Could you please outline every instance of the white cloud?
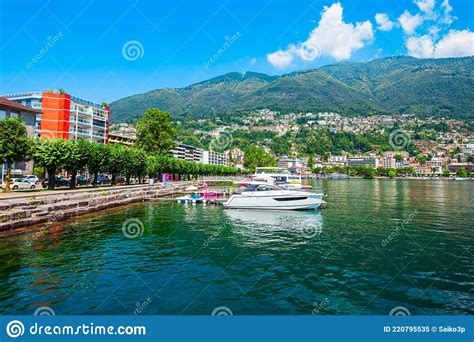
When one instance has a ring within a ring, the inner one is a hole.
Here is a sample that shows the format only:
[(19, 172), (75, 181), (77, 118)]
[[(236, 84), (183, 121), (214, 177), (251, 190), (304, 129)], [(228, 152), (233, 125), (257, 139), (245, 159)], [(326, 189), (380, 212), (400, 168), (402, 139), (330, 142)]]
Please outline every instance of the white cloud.
[(440, 58), (457, 57), (470, 56), (474, 55), (474, 32), (467, 30), (458, 31), (456, 30), (452, 30), (442, 38), (442, 39), (435, 43), (430, 35), (425, 35), (418, 37), (412, 36), (407, 39), (406, 44), (409, 55), (420, 58)]
[(414, 2), (422, 12), (424, 12), (426, 15), (431, 16), (434, 14), (433, 12), (435, 5), (435, 0), (415, 0)]
[(407, 39), (406, 44), (409, 55), (419, 58), (428, 58), (433, 57), (434, 48), (434, 44), (430, 35), (424, 35), (420, 37), (411, 36)]
[(441, 20), (442, 23), (449, 25), (453, 22), (456, 18), (451, 15), (451, 10), (452, 12), (453, 8), (449, 3), (449, 0), (443, 0), (441, 7), (443, 10), (443, 16)]
[[(451, 30), (446, 33), (447, 28), (456, 18), (450, 14), (453, 9), (448, 0), (443, 0), (439, 7), (435, 7), (435, 0), (414, 0), (414, 2), (419, 8), (421, 12), (412, 16), (407, 10), (398, 19), (403, 29), (404, 33), (408, 36), (405, 41), (407, 49), (409, 55), (420, 58), (440, 58), (470, 56), (474, 55), (474, 33), (468, 29), (460, 30)], [(435, 23), (428, 27), (423, 26), (425, 34), (421, 35), (416, 35), (415, 30), (426, 21)]]
[(280, 49), (280, 50), (277, 51), (273, 53), (268, 54), (267, 57), (268, 61), (274, 66), (280, 69), (284, 69), (288, 67), (292, 64), (293, 60), (293, 53), (289, 51), (284, 51)]
[(466, 29), (461, 31), (454, 30), (450, 30), (448, 34), (443, 37), (437, 44), (433, 55), (437, 58), (470, 56), (474, 55), (474, 33)]
[(372, 23), (368, 21), (354, 23), (345, 23), (343, 19), (343, 9), (340, 3), (334, 3), (330, 7), (324, 6), (318, 26), (311, 32), (307, 40), (299, 44), (290, 44), (286, 50), (281, 50), (268, 54), (266, 59), (277, 68), (286, 68), (292, 64), (294, 57), (298, 56), (304, 60), (308, 61), (312, 61), (323, 55), (331, 57), (337, 61), (349, 59), (354, 51), (359, 49), (372, 42), (374, 34), (373, 32)]
[(434, 25), (435, 26), (431, 26), (428, 31), (431, 36), (435, 39), (439, 38), (438, 37), (438, 35), (441, 30), (439, 27)]
[(398, 18), (398, 20), (405, 34), (413, 34), (417, 28), (418, 27), (423, 23), (423, 19), (421, 15), (419, 14), (412, 15), (406, 10), (405, 10), (402, 15)]
[(389, 18), (387, 14), (383, 13), (377, 13), (375, 16), (376, 24), (377, 22), (378, 26), (377, 28), (382, 31), (391, 31), (394, 26), (394, 22), (392, 22)]

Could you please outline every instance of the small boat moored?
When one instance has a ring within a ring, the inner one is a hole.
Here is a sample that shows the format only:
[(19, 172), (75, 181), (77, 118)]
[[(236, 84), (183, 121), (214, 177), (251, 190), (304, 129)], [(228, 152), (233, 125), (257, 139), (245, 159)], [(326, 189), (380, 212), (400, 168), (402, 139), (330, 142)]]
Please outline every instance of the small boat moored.
[(234, 194), (223, 204), (224, 208), (235, 209), (254, 209), (277, 210), (304, 210), (317, 209), (322, 203), (323, 194), (304, 191), (289, 190), (270, 184), (251, 184), (240, 194)]

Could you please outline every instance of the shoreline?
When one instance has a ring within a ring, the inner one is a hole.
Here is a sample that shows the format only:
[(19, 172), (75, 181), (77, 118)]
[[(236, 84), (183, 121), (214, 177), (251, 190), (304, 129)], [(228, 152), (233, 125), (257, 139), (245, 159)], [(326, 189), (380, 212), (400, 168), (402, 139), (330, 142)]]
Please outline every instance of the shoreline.
[(33, 196), (12, 198), (4, 201), (0, 204), (0, 237), (6, 232), (10, 232), (28, 226), (34, 226), (42, 224), (50, 225), (55, 222), (66, 220), (66, 219), (138, 202), (144, 202), (152, 199), (184, 192), (189, 183), (185, 182), (179, 182), (179, 183), (166, 186), (158, 185), (153, 186), (145, 185), (140, 185), (136, 186), (104, 189), (94, 189), (94, 191), (89, 191), (85, 190), (78, 192), (73, 191), (72, 195), (69, 190), (60, 194), (53, 192), (43, 196)]
[(466, 178), (462, 178), (458, 179), (459, 177), (450, 178), (446, 177), (397, 177), (391, 178), (384, 176), (376, 176), (373, 178), (366, 178), (359, 176), (350, 176), (346, 178), (342, 177), (341, 178), (333, 177), (335, 178), (327, 177), (301, 178), (304, 180), (346, 180), (355, 179), (372, 180), (376, 179), (389, 180), (419, 180), (442, 181), (458, 181), (462, 180), (469, 181), (474, 181), (474, 177)]

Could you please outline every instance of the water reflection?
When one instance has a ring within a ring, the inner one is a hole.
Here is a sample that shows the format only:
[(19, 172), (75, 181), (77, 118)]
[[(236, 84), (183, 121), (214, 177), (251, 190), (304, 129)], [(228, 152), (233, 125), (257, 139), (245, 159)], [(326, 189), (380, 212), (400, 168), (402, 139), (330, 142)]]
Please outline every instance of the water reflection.
[(233, 233), (238, 234), (254, 243), (262, 243), (281, 238), (287, 240), (291, 237), (293, 238), (292, 242), (298, 243), (305, 243), (304, 238), (312, 238), (317, 237), (323, 233), (324, 224), (322, 215), (316, 211), (285, 211), (263, 210), (228, 209), (224, 211), (233, 228)]

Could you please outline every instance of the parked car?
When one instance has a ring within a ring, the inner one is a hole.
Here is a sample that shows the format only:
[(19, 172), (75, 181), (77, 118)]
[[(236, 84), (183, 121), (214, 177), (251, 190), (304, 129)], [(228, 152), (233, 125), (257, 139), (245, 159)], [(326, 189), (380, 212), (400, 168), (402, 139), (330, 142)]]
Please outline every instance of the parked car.
[[(70, 185), (70, 181), (64, 177), (62, 176), (55, 176), (55, 187), (67, 187)], [(42, 186), (43, 188), (47, 188), (48, 186), (48, 181), (47, 177), (44, 181), (43, 179)]]
[(83, 176), (79, 176), (81, 175), (77, 176), (76, 177), (76, 185), (82, 186), (80, 185), (85, 185), (85, 186), (90, 184), (89, 179)]
[[(101, 185), (110, 184), (110, 180), (107, 176), (103, 175), (98, 175), (97, 181), (97, 185)], [(93, 184), (93, 178), (90, 179), (90, 184)]]
[(116, 177), (116, 184), (118, 185), (127, 183), (126, 182), (126, 177), (121, 176), (117, 176), (119, 177)]
[[(20, 178), (22, 179), (16, 178), (18, 179), (12, 179), (10, 186), (12, 187), (10, 188), (14, 190), (25, 189), (35, 189), (35, 184), (32, 183), (25, 178)], [(6, 183), (2, 183), (2, 188), (5, 189), (6, 187)]]
[(38, 177), (34, 175), (26, 175), (25, 178), (26, 179), (32, 183), (35, 184), (39, 184), (40, 182)]

